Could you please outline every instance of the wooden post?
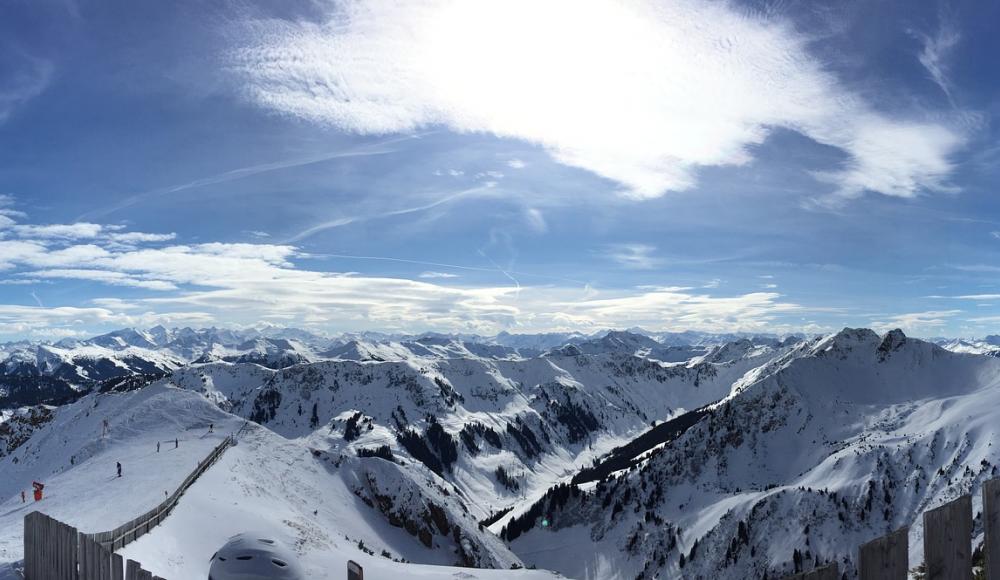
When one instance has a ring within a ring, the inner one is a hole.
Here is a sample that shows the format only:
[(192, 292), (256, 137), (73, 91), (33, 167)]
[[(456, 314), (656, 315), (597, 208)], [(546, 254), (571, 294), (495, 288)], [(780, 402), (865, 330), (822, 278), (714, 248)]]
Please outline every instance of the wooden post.
[(1000, 580), (1000, 479), (993, 479), (983, 483), (983, 513), (985, 537), (984, 545), (985, 565), (985, 580)]
[(78, 532), (78, 539), (77, 546), (78, 554), (77, 558), (78, 564), (78, 576), (80, 580), (89, 580), (87, 567), (88, 557), (86, 541), (86, 535)]
[(23, 520), (24, 560), (24, 572), (26, 580), (41, 580), (43, 577), (40, 566), (42, 561), (39, 553), (40, 543), (38, 539), (39, 528), (43, 525), (42, 520), (45, 517), (40, 512), (34, 511), (25, 516)]
[(100, 580), (112, 580), (111, 555), (102, 545), (95, 540), (94, 544), (99, 558), (99, 576)]
[(972, 580), (971, 548), (972, 519), (971, 496), (965, 495), (949, 503), (924, 513), (924, 550), (927, 569), (927, 580)]
[(907, 580), (908, 568), (908, 527), (904, 527), (885, 536), (862, 545), (859, 549), (859, 572), (861, 580)]
[(112, 580), (124, 580), (124, 575), (123, 558), (121, 555), (112, 553)]
[(140, 565), (136, 562), (132, 560), (128, 560), (126, 566), (125, 580), (139, 580), (138, 574), (140, 569)]

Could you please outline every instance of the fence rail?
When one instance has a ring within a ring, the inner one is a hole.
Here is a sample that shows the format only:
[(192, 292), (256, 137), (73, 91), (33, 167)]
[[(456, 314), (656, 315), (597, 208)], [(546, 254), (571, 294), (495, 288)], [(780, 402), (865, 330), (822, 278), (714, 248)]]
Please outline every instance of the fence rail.
[(186, 490), (226, 451), (247, 428), (246, 422), (236, 434), (228, 436), (206, 456), (169, 497), (151, 510), (109, 531), (94, 533), (84, 533), (43, 513), (36, 511), (27, 514), (24, 519), (24, 580), (164, 580), (141, 568), (140, 564), (131, 560), (125, 561), (115, 552), (146, 534), (168, 516)]
[[(973, 576), (972, 547), (973, 518), (971, 496), (964, 495), (955, 500), (924, 513), (924, 554), (927, 580), (971, 580)], [(903, 527), (885, 536), (864, 544), (859, 548), (858, 569), (860, 580), (907, 580), (911, 564), (908, 560), (909, 552), (908, 527)], [(984, 579), (989, 580), (1000, 580), (1000, 478), (985, 481), (982, 487), (983, 501), (983, 522), (985, 537), (982, 548), (985, 556)], [(784, 580), (823, 580), (839, 578), (836, 564), (788, 577)]]
[(198, 463), (197, 467), (189, 474), (172, 495), (151, 510), (112, 530), (87, 535), (93, 540), (113, 552), (122, 548), (147, 533), (167, 517), (185, 491), (232, 445), (234, 440), (233, 436), (228, 436), (204, 459)]

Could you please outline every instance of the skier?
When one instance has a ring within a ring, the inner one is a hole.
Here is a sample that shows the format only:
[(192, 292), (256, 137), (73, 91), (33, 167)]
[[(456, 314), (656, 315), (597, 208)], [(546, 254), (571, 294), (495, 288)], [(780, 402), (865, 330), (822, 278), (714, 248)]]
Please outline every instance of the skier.
[(213, 433), (214, 431), (214, 424), (210, 424), (209, 431), (209, 433)]
[(26, 495), (24, 489), (23, 491), (22, 489), (21, 494), (22, 503), (26, 503)]
[(122, 475), (122, 466), (120, 462), (116, 462), (117, 470), (117, 476), (120, 478)]
[(175, 439), (175, 448), (176, 450), (179, 446), (179, 441), (176, 437)]
[(160, 451), (160, 442), (158, 441), (156, 445), (156, 450), (158, 454)]

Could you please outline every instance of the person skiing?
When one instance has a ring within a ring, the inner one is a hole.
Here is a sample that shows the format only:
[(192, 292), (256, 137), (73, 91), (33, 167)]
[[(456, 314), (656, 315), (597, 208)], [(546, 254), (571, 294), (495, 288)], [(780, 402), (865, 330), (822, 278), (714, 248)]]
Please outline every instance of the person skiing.
[(122, 475), (122, 466), (120, 462), (116, 462), (117, 470), (117, 476), (120, 478)]
[(24, 490), (21, 490), (21, 495), (22, 503), (26, 503), (26, 495)]
[(176, 450), (179, 446), (179, 441), (176, 437), (175, 439), (175, 448)]
[(214, 423), (211, 423), (209, 429), (209, 433), (213, 433), (214, 431)]
[(158, 454), (160, 451), (160, 444), (159, 440), (156, 445), (156, 450)]

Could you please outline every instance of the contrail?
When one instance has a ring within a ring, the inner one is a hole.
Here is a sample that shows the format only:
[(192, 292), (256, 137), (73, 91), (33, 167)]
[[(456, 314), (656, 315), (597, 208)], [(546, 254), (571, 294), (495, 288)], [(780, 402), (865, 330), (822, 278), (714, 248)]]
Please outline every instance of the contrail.
[(502, 268), (489, 256), (481, 249), (477, 252), (488, 260), (495, 268), (514, 283), (516, 288), (516, 292), (519, 294), (521, 286), (517, 279), (512, 276), (510, 272)]
[(344, 151), (343, 150), (299, 159), (293, 159), (261, 164), (235, 169), (216, 175), (202, 178), (182, 184), (161, 188), (130, 196), (114, 204), (87, 212), (78, 216), (76, 221), (83, 221), (104, 216), (148, 200), (173, 193), (241, 179), (268, 172), (315, 164), (335, 159), (390, 154), (396, 150), (379, 148), (410, 139), (418, 139), (433, 132), (423, 133), (394, 138)]
[(381, 256), (374, 256), (339, 254), (321, 253), (323, 254), (310, 254), (310, 258), (324, 258), (361, 260), (384, 261), (460, 270), (495, 273), (499, 271), (510, 277), (510, 273), (523, 277), (531, 277), (572, 283), (586, 286), (588, 283), (578, 280), (555, 276), (514, 271), (506, 272), (499, 268), (493, 268), (459, 265), (436, 262)]
[(309, 228), (287, 239), (283, 243), (295, 243), (323, 231), (355, 223), (425, 211), (447, 203), (456, 199), (491, 189), (491, 187), (484, 185), (459, 191), (429, 203), (423, 205), (395, 210), (377, 214), (364, 216), (353, 216), (343, 217), (328, 221)]

